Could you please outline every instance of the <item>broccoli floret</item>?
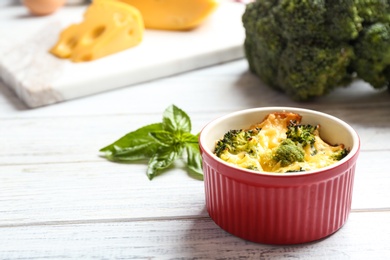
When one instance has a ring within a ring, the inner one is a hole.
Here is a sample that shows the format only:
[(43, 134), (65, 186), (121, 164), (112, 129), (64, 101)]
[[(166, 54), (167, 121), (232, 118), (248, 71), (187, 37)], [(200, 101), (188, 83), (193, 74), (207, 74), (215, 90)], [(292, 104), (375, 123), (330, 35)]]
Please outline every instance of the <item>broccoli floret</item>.
[(349, 150), (345, 148), (334, 152), (332, 156), (331, 156), (333, 160), (339, 161), (348, 155), (349, 151)]
[(389, 85), (390, 75), (390, 24), (374, 23), (364, 29), (356, 43), (355, 51), (358, 57), (353, 63), (353, 66), (360, 78), (372, 85), (375, 88), (382, 88)]
[(287, 130), (286, 134), (287, 138), (294, 142), (300, 143), (299, 144), (303, 147), (304, 147), (309, 144), (310, 145), (314, 143), (315, 141), (316, 131), (318, 127), (317, 126), (309, 125), (310, 124), (305, 125), (297, 124), (293, 122), (291, 122), (287, 128)]
[[(284, 51), (280, 56), (281, 62), (277, 70), (277, 79), (270, 79), (269, 85), (280, 89), (296, 100), (307, 100), (316, 96), (322, 96), (329, 93), (339, 85), (345, 85), (351, 82), (353, 75), (347, 72), (348, 67), (353, 56), (353, 51), (351, 47), (347, 45), (339, 45), (335, 46), (325, 43), (315, 43), (307, 40), (301, 41), (296, 40), (288, 43)], [(266, 76), (274, 77), (274, 75), (268, 75)]]
[(293, 141), (289, 139), (284, 139), (281, 143), (277, 148), (273, 157), (275, 161), (280, 162), (282, 167), (288, 166), (289, 165), (295, 162), (303, 162), (305, 154), (305, 153), (301, 146), (298, 145)]
[(388, 1), (380, 0), (357, 0), (355, 1), (356, 9), (357, 7), (359, 17), (361, 17), (363, 24), (368, 25), (373, 24), (379, 22), (387, 23), (390, 22), (390, 6)]
[(282, 0), (278, 1), (270, 0), (257, 0), (246, 6), (242, 19), (246, 35), (244, 44), (246, 57), (251, 71), (260, 77), (262, 81), (271, 87), (281, 90), (296, 100), (306, 100), (327, 94), (338, 87), (347, 86), (355, 79), (360, 78), (377, 88), (390, 85), (390, 8), (389, 1), (377, 0), (347, 0), (343, 1), (335, 0)]
[(224, 134), (222, 139), (217, 141), (214, 152), (219, 158), (223, 152), (228, 152), (232, 154), (236, 154), (245, 150), (248, 154), (255, 153), (253, 146), (250, 142), (253, 136), (258, 133), (258, 129), (248, 130), (244, 130), (240, 129), (238, 130), (231, 130)]

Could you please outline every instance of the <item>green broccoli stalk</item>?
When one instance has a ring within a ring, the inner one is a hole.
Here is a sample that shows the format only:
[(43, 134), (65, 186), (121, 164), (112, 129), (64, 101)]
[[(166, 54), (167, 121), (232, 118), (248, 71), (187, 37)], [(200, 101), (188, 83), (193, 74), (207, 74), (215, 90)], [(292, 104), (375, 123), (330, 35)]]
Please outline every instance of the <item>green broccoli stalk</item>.
[(390, 85), (390, 6), (388, 1), (376, 0), (347, 0), (343, 1), (335, 0), (257, 0), (247, 5), (242, 20), (246, 35), (244, 47), (250, 70), (269, 86), (281, 90), (296, 100), (306, 100), (328, 94), (338, 87), (347, 86), (355, 79), (360, 78), (371, 84), (376, 88), (380, 88)]
[(304, 160), (305, 153), (301, 146), (296, 144), (295, 142), (289, 139), (284, 139), (281, 143), (277, 148), (273, 157), (274, 161), (280, 162), (281, 166), (284, 167), (289, 165), (295, 162), (303, 162)]

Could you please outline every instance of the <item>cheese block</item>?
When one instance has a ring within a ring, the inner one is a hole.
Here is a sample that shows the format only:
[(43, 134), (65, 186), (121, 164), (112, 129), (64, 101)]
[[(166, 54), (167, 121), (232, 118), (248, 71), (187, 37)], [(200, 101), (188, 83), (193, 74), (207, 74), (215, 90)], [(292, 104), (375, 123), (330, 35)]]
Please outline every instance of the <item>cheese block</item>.
[(145, 27), (150, 29), (173, 30), (187, 30), (192, 29), (199, 25), (216, 9), (219, 4), (219, 0), (163, 0), (159, 1), (153, 0), (117, 0), (119, 1), (127, 3), (137, 8), (143, 16)]
[(94, 60), (129, 48), (138, 44), (142, 41), (144, 29), (143, 19), (139, 11), (135, 8), (127, 4), (115, 1), (95, 0), (87, 9), (84, 14), (82, 23), (71, 25), (61, 32), (59, 39), (50, 52), (60, 58), (68, 58), (74, 62), (81, 62)]

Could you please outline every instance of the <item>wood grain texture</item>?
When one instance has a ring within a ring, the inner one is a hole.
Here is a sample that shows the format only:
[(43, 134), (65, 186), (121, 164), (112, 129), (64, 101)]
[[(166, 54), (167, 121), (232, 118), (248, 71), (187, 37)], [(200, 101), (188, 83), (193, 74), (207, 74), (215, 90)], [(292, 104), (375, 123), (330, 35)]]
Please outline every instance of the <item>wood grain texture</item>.
[(45, 259), (65, 258), (78, 259), (276, 259), (385, 259), (390, 253), (387, 239), (378, 240), (377, 236), (385, 238), (390, 236), (390, 225), (381, 226), (376, 223), (389, 223), (390, 212), (376, 212), (374, 213), (352, 213), (347, 223), (338, 231), (326, 239), (306, 244), (290, 246), (277, 246), (257, 244), (232, 236), (216, 226), (214, 222), (207, 218), (201, 218), (142, 221), (120, 221), (91, 223), (54, 223), (46, 225), (34, 225), (15, 227), (1, 228), (0, 247), (0, 256), (12, 258), (28, 259), (32, 258)]
[[(145, 164), (137, 163), (129, 165), (108, 162), (101, 158), (97, 158), (93, 161), (79, 161), (74, 157), (74, 162), (62, 163), (54, 162), (31, 164), (6, 165), (1, 166), (0, 185), (0, 227), (4, 226), (57, 221), (67, 221), (85, 219), (130, 219), (179, 217), (202, 216), (207, 216), (204, 203), (204, 191), (203, 182), (191, 179), (183, 169), (173, 169), (151, 181), (145, 176), (146, 168)], [(380, 168), (377, 162), (371, 157), (378, 157), (379, 153), (362, 153), (356, 173), (352, 206), (353, 210), (381, 210), (385, 208), (390, 209), (390, 202), (387, 198), (390, 181), (386, 168)], [(371, 163), (378, 166), (367, 168)]]
[[(390, 179), (387, 162), (390, 152), (390, 98), (388, 92), (374, 90), (362, 82), (357, 82), (344, 89), (339, 89), (325, 97), (305, 103), (294, 102), (282, 94), (263, 85), (256, 77), (249, 73), (246, 61), (240, 60), (171, 77), (36, 109), (28, 109), (4, 84), (0, 83), (0, 259), (182, 259), (385, 259), (390, 253), (388, 242), (390, 238)], [(203, 182), (189, 177), (181, 164), (150, 182), (145, 175), (146, 167), (144, 162), (129, 164), (111, 163), (100, 157), (98, 150), (130, 131), (149, 123), (160, 122), (163, 110), (171, 104), (175, 104), (187, 112), (192, 119), (193, 133), (199, 132), (205, 124), (217, 117), (236, 110), (262, 106), (290, 106), (308, 108), (332, 114), (346, 121), (356, 129), (362, 141), (361, 153), (357, 165), (351, 214), (345, 226), (333, 235), (321, 241), (297, 246), (277, 246), (256, 244), (241, 240), (221, 230), (209, 217), (205, 208)]]

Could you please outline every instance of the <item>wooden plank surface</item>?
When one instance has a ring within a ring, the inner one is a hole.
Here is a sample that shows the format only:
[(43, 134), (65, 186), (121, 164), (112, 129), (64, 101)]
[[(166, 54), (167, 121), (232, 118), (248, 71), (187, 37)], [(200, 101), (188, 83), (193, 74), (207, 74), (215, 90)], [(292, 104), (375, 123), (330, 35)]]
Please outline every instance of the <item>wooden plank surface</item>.
[[(390, 155), (390, 95), (385, 91), (375, 91), (360, 81), (345, 89), (337, 90), (327, 97), (304, 103), (294, 102), (282, 94), (262, 85), (258, 79), (249, 73), (245, 59), (224, 64), (84, 98), (35, 109), (28, 109), (4, 84), (0, 83), (0, 259), (57, 259), (62, 258), (81, 259), (216, 259), (268, 259), (272, 258), (285, 259), (291, 258), (314, 259), (386, 259), (390, 252), (388, 244), (390, 237), (390, 177), (386, 161)], [(176, 104), (191, 116), (194, 134), (214, 118), (236, 110), (261, 106), (295, 106), (314, 109), (332, 114), (350, 123), (357, 131), (362, 141), (362, 149), (357, 165), (351, 215), (345, 226), (337, 233), (321, 241), (297, 246), (277, 246), (257, 244), (244, 241), (221, 230), (209, 217), (205, 209), (203, 182), (189, 177), (180, 165), (149, 182), (145, 174), (146, 166), (143, 162), (131, 164), (118, 164), (109, 162), (99, 156), (98, 150), (126, 133), (146, 124), (160, 121), (163, 110), (171, 104)]]
[[(107, 219), (134, 219), (168, 217), (176, 217), (207, 216), (204, 203), (204, 193), (203, 182), (192, 179), (181, 169), (172, 170), (152, 181), (148, 180), (145, 174), (146, 166), (142, 164), (115, 164), (99, 159), (92, 161), (77, 161), (76, 157), (73, 163), (58, 163), (53, 162), (30, 164), (5, 165), (1, 166), (0, 185), (0, 226), (59, 221)], [(356, 174), (352, 207), (355, 211), (359, 211), (368, 209), (381, 210), (390, 208), (390, 200), (387, 199), (390, 182), (386, 168), (379, 166), (374, 166), (379, 162), (373, 157), (380, 157), (379, 153), (363, 153), (361, 157)]]
[[(224, 231), (208, 218), (174, 219), (159, 219), (148, 221), (129, 221), (103, 222), (96, 223), (88, 222), (51, 223), (46, 225), (33, 225), (1, 228), (0, 247), (3, 256), (20, 259), (61, 259), (65, 258), (76, 259), (296, 259), (386, 259), (390, 254), (388, 239), (377, 239), (390, 237), (389, 212), (376, 212), (372, 213), (352, 213), (346, 225), (334, 234), (323, 240), (301, 245), (287, 246), (275, 246), (252, 243), (233, 236)], [(377, 223), (388, 223), (382, 226)]]

